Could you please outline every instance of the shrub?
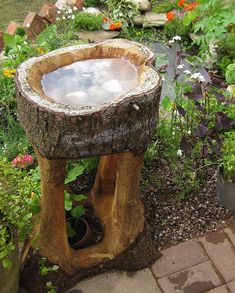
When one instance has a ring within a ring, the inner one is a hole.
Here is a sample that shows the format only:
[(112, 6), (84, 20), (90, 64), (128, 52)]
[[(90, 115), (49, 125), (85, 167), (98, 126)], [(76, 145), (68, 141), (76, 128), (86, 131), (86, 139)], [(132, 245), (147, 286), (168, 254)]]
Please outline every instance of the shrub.
[(167, 38), (172, 38), (177, 35), (181, 36), (181, 38), (185, 41), (187, 41), (189, 38), (189, 34), (191, 30), (191, 26), (185, 26), (183, 22), (180, 18), (176, 17), (175, 17), (170, 21), (166, 22), (165, 26), (164, 27), (164, 32)]
[(96, 15), (84, 12), (77, 14), (75, 20), (75, 27), (81, 30), (89, 30), (91, 31), (100, 29), (102, 24), (102, 15)]
[(235, 84), (235, 63), (228, 65), (226, 72), (226, 75), (225, 75), (227, 83), (230, 84)]

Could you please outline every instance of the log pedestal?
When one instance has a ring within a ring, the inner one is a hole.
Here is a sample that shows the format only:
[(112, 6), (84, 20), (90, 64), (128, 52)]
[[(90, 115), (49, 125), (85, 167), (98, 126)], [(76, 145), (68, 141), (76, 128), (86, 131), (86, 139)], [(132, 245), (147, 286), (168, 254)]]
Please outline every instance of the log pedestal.
[[(143, 160), (143, 155), (155, 130), (161, 86), (160, 77), (153, 67), (154, 55), (148, 48), (140, 44), (120, 39), (121, 40), (109, 40), (101, 43), (69, 47), (55, 51), (40, 57), (29, 59), (18, 68), (16, 78), (18, 106), (20, 121), (34, 147), (38, 160), (41, 172), (42, 191), (40, 221), (40, 236), (39, 244), (40, 254), (47, 257), (49, 261), (60, 265), (63, 270), (70, 274), (83, 270), (91, 270), (98, 267), (115, 267), (115, 259), (119, 268), (137, 269), (149, 264), (150, 260), (147, 255), (135, 255), (128, 264), (123, 257), (128, 250), (134, 249), (135, 243), (149, 242), (141, 238), (146, 232), (145, 213), (143, 205), (138, 195), (141, 165)], [(96, 107), (76, 107), (54, 103), (43, 91), (41, 81), (43, 75), (56, 69), (80, 60), (94, 59), (97, 58), (126, 58), (138, 68), (139, 83), (136, 88), (115, 100)], [(89, 195), (89, 199), (93, 208), (103, 227), (104, 237), (102, 241), (96, 245), (77, 250), (74, 250), (68, 245), (64, 207), (64, 182), (67, 160), (87, 157), (100, 156), (100, 161), (94, 185)], [(138, 262), (138, 258), (147, 259)], [(155, 254), (149, 251), (151, 257)]]

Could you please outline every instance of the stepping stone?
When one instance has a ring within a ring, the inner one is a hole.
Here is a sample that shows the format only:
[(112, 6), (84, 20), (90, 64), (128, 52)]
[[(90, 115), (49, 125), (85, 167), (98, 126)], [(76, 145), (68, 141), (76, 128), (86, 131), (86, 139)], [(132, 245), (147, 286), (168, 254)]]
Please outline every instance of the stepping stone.
[(120, 32), (116, 31), (109, 31), (99, 30), (97, 31), (82, 31), (78, 33), (79, 38), (84, 41), (89, 42), (98, 42), (103, 41), (107, 39), (111, 39), (116, 37), (118, 36)]

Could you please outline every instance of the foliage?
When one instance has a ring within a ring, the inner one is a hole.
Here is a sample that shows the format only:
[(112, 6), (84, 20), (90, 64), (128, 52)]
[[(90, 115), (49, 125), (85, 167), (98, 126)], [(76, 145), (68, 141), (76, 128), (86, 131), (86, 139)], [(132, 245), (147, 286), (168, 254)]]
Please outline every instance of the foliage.
[[(178, 43), (180, 37), (176, 36), (170, 42), (175, 57), (172, 63), (168, 65), (173, 69), (173, 78), (169, 81), (174, 85), (175, 93), (175, 101), (169, 97), (165, 97), (161, 102), (161, 109), (159, 122), (156, 133), (156, 138), (154, 146), (156, 154), (171, 167), (172, 179), (178, 188), (179, 192), (179, 197), (182, 198), (188, 193), (199, 188), (200, 179), (197, 175), (200, 169), (200, 173), (203, 167), (209, 164), (217, 163), (218, 159), (221, 155), (221, 150), (223, 134), (235, 125), (235, 103), (234, 99), (228, 96), (222, 91), (210, 86), (206, 81), (205, 77), (198, 73), (192, 73), (188, 70), (184, 70), (184, 64), (182, 64), (182, 53)], [(150, 155), (155, 152), (151, 150)]]
[(220, 160), (223, 170), (223, 175), (224, 173), (225, 180), (231, 181), (235, 183), (235, 131), (230, 131), (225, 134), (225, 138), (223, 143), (222, 152), (222, 156)]
[(158, 31), (154, 28), (144, 28), (134, 27), (134, 26), (132, 27), (124, 28), (121, 30), (120, 37), (138, 42), (156, 42), (156, 40), (160, 38)]
[(78, 13), (75, 18), (75, 27), (80, 30), (91, 30), (89, 31), (97, 30), (101, 29), (102, 21), (102, 15), (100, 14), (94, 14), (83, 12), (79, 13)]
[(218, 42), (218, 46), (217, 50), (218, 56), (218, 66), (219, 68), (225, 76), (226, 69), (229, 64), (235, 63), (235, 34), (233, 33), (227, 33), (229, 34), (225, 34), (222, 39)]
[(98, 0), (84, 0), (84, 6), (87, 7), (98, 7), (102, 5), (102, 1)]
[(177, 35), (181, 36), (182, 40), (187, 41), (189, 40), (189, 33), (191, 32), (192, 28), (190, 25), (186, 26), (184, 24), (182, 19), (177, 17), (174, 17), (172, 21), (167, 21), (164, 27), (164, 33), (167, 38), (172, 38), (176, 35)]
[(233, 85), (231, 84), (235, 84), (235, 63), (228, 65), (227, 70), (226, 68), (226, 73), (225, 75), (227, 83)]
[(170, 11), (176, 8), (177, 8), (177, 6), (176, 1), (173, 1), (165, 0), (159, 3), (158, 1), (153, 1), (152, 6), (152, 12), (157, 13), (165, 13)]
[(0, 160), (0, 195), (1, 193), (0, 202), (0, 259), (2, 260), (3, 266), (7, 268), (11, 266), (11, 262), (7, 259), (14, 249), (15, 249), (13, 239), (13, 230), (17, 228), (19, 236), (19, 240), (23, 241), (32, 228), (31, 220), (33, 215), (39, 211), (38, 205), (40, 192), (38, 168), (29, 170), (15, 168), (4, 158)]
[(115, 21), (122, 21), (123, 25), (123, 27), (128, 26), (130, 25), (128, 24), (133, 24), (133, 18), (138, 15), (139, 15), (138, 6), (134, 3), (130, 1), (122, 0), (104, 0), (104, 4), (107, 8), (110, 15), (110, 18), (114, 20)]
[(199, 0), (200, 5), (196, 9), (186, 15), (184, 22), (185, 25), (189, 25), (193, 23), (194, 32), (199, 34), (198, 38), (194, 41), (200, 48), (200, 54), (202, 57), (205, 53), (209, 53), (209, 46), (214, 43), (221, 39), (225, 33), (229, 32), (229, 30), (233, 28), (235, 24), (235, 13), (234, 15), (235, 7), (235, 1), (228, 1), (225, 5), (223, 1), (217, 0), (210, 0), (212, 1), (204, 0)]

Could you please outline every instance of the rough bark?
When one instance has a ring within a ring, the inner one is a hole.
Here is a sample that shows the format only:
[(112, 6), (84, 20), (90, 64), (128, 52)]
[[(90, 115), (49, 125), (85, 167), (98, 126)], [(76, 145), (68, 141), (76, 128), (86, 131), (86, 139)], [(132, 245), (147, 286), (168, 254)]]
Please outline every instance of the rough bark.
[[(156, 121), (156, 114), (159, 102), (161, 82), (158, 74), (151, 66), (154, 59), (153, 53), (145, 47), (132, 42), (120, 40), (111, 40), (102, 43), (90, 45), (72, 47), (55, 51), (41, 57), (31, 59), (20, 66), (17, 72), (16, 82), (18, 94), (17, 96), (20, 121), (33, 145), (35, 145), (42, 155), (48, 158), (76, 158), (96, 156), (127, 151), (131, 151), (135, 153), (141, 153), (147, 146), (155, 129)], [(41, 77), (46, 73), (79, 60), (99, 58), (115, 58), (126, 58), (138, 67), (139, 86), (128, 94), (121, 97), (117, 100), (95, 107), (75, 107), (54, 103), (44, 93), (41, 86)]]

